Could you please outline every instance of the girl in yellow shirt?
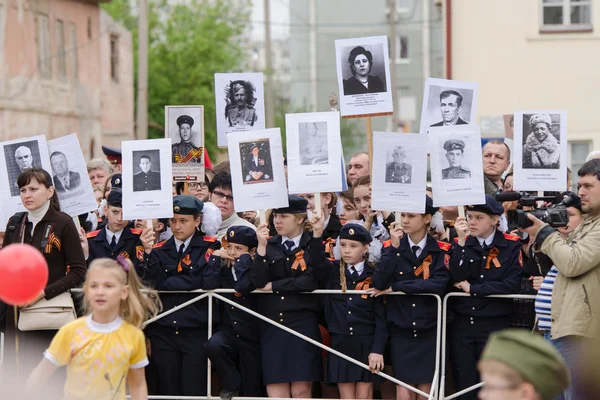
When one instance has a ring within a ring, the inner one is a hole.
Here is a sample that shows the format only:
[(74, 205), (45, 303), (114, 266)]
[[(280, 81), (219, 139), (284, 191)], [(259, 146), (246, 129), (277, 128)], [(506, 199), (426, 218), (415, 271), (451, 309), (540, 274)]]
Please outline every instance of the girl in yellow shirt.
[(84, 285), (84, 302), (88, 315), (70, 323), (61, 328), (53, 339), (42, 360), (29, 377), (27, 384), (27, 392), (34, 393), (42, 386), (59, 367), (67, 366), (67, 374), (64, 400), (84, 399), (89, 400), (113, 400), (126, 398), (125, 386), (128, 385), (131, 398), (135, 400), (147, 399), (148, 395), (144, 371), (144, 367), (148, 364), (144, 335), (140, 327), (149, 316), (155, 316), (160, 307), (157, 295), (151, 291), (142, 294), (143, 287), (130, 260), (120, 256), (115, 260), (104, 258), (94, 260), (89, 267)]

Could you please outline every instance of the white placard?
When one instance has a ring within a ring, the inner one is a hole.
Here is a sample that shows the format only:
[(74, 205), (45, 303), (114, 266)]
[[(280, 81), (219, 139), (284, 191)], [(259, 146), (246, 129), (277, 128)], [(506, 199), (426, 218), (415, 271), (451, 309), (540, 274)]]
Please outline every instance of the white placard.
[(322, 112), (320, 113), (308, 113), (286, 114), (286, 133), (288, 177), (289, 193), (305, 193), (309, 190), (314, 193), (323, 192), (337, 192), (342, 190), (342, 183), (340, 179), (342, 167), (339, 161), (342, 155), (342, 148), (340, 134), (340, 112)]
[(354, 117), (374, 115), (385, 115), (394, 113), (392, 97), (392, 92), (389, 66), (388, 41), (387, 36), (369, 37), (335, 40), (337, 73), (339, 89), (339, 102), (342, 117)]
[(172, 144), (171, 139), (153, 139), (149, 140), (122, 141), (122, 162), (123, 218), (129, 220), (140, 219), (171, 218), (173, 213), (172, 176)]
[(372, 209), (376, 210), (408, 212), (421, 214), (425, 212), (427, 168), (427, 147), (423, 142), (423, 137), (417, 134), (406, 134), (394, 132), (374, 132), (373, 137), (372, 201)]
[(73, 133), (56, 139), (51, 140), (47, 142), (51, 166), (51, 173), (61, 210), (73, 217), (92, 211), (98, 208), (91, 183), (88, 176), (86, 164), (78, 139), (77, 134)]
[(475, 120), (479, 84), (473, 83), (433, 78), (427, 78), (425, 84), (424, 94), (422, 106), (420, 130), (421, 134), (428, 133), (430, 127), (461, 125), (472, 124)]
[(16, 182), (19, 175), (24, 169), (34, 167), (41, 167), (49, 173), (52, 171), (49, 158), (46, 137), (43, 135), (21, 138), (0, 143), (2, 150), (0, 153), (0, 170), (4, 172), (0, 174), (1, 195), (0, 202), (0, 206), (3, 211), (3, 219), (0, 223), (3, 227), (7, 225), (8, 220), (14, 213), (26, 211), (21, 201), (19, 189)]
[(227, 147), (227, 137), (229, 133), (237, 133), (265, 129), (265, 118), (263, 73), (218, 73), (214, 75), (215, 83), (215, 90), (216, 112), (218, 147)]
[(474, 204), (485, 204), (485, 198), (482, 157), (481, 152), (481, 138), (479, 126), (474, 124), (445, 127), (432, 127), (429, 132), (431, 174), (434, 206), (456, 206)]
[(172, 143), (172, 161), (173, 181), (179, 181), (204, 182), (204, 107), (200, 105), (195, 106), (165, 106), (165, 136), (171, 139)]
[(247, 132), (242, 135), (227, 135), (228, 149), (231, 171), (234, 200), (234, 207), (236, 212), (242, 212), (252, 210), (263, 210), (288, 206), (288, 196), (284, 172), (282, 141), (279, 127), (265, 130)]
[(567, 153), (568, 149), (567, 136), (568, 128), (567, 111), (563, 110), (547, 111), (516, 111), (514, 115), (514, 189), (524, 191), (565, 191), (567, 184)]

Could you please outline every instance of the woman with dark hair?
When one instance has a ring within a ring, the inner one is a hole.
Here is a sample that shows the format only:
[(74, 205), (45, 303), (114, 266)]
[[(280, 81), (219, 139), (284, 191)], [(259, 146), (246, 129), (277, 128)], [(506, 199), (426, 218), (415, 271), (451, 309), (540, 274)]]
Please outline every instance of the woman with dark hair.
[(343, 81), (344, 95), (385, 92), (386, 88), (381, 79), (377, 76), (369, 75), (373, 66), (373, 58), (372, 53), (361, 46), (357, 46), (351, 50), (348, 60), (353, 76), (350, 78)]
[(227, 92), (227, 105), (225, 111), (225, 116), (228, 120), (229, 126), (238, 126), (242, 127), (247, 126), (253, 126), (257, 119), (258, 118), (254, 106), (256, 102), (256, 98), (253, 96), (256, 90), (254, 86), (250, 81), (237, 80), (230, 83)]
[[(84, 280), (87, 269), (81, 243), (81, 236), (70, 216), (60, 211), (57, 197), (52, 182), (51, 176), (43, 169), (35, 167), (21, 173), (17, 179), (21, 200), (27, 211), (17, 213), (10, 218), (7, 225), (3, 245), (5, 247), (13, 243), (24, 243), (32, 245), (42, 253), (48, 265), (49, 276), (47, 285), (30, 304), (34, 304), (42, 299), (48, 300), (79, 286)], [(18, 332), (20, 353), (18, 362), (21, 367), (20, 373), (27, 374), (34, 366), (39, 356), (48, 346), (56, 330)], [(9, 311), (7, 318), (7, 339), (6, 350), (15, 350), (16, 323), (13, 312)], [(33, 356), (30, 361), (27, 356)]]

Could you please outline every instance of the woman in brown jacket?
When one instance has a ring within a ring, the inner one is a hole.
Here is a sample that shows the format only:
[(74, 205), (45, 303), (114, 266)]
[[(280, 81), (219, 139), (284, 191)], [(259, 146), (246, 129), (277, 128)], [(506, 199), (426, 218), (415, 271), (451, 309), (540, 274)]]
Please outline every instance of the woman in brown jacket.
[[(59, 211), (58, 201), (52, 183), (51, 176), (42, 168), (32, 168), (24, 171), (17, 179), (21, 200), (28, 212), (17, 213), (10, 218), (6, 228), (3, 247), (15, 243), (26, 243), (32, 245), (42, 253), (48, 264), (49, 276), (47, 285), (30, 304), (32, 304), (43, 298), (49, 300), (83, 283), (87, 269), (80, 241), (80, 235), (70, 216)], [(26, 377), (50, 342), (56, 332), (55, 330), (21, 332), (16, 329), (15, 313), (13, 307), (8, 307), (6, 322), (6, 338), (7, 362), (15, 360), (15, 339), (18, 335), (19, 375)]]

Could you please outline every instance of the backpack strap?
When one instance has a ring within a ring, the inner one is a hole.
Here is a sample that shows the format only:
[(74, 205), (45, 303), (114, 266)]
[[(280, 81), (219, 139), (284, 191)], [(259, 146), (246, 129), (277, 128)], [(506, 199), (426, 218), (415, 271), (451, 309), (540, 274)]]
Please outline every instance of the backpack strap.
[(17, 226), (23, 219), (23, 218), (26, 214), (26, 212), (18, 212), (13, 215), (9, 220), (7, 226), (6, 234), (10, 239), (11, 243), (13, 243), (14, 239), (14, 234), (16, 231)]

